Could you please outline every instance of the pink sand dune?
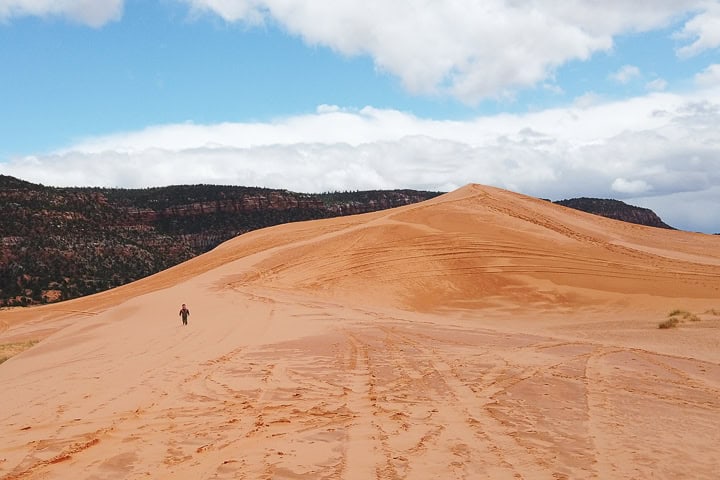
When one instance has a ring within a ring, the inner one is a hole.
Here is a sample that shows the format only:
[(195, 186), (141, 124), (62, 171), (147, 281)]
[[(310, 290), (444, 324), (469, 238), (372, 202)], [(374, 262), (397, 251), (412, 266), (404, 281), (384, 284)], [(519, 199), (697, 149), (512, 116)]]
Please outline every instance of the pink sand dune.
[[(101, 294), (43, 307), (0, 312), (0, 345), (33, 339), (41, 342), (0, 365), (0, 479), (569, 479), (674, 478), (717, 479), (720, 465), (720, 237), (644, 227), (601, 218), (495, 188), (471, 185), (424, 203), (371, 214), (284, 225), (240, 236), (197, 258), (146, 279)], [(683, 310), (676, 328), (658, 329), (672, 310)], [(177, 313), (182, 302), (192, 310), (188, 326), (182, 325)]]

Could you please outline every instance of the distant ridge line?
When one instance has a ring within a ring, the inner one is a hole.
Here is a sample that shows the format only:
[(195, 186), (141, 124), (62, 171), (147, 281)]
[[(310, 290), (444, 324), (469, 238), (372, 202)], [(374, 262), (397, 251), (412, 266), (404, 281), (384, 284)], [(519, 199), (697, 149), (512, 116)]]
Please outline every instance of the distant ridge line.
[(650, 209), (631, 205), (615, 199), (605, 199), (584, 197), (556, 201), (552, 203), (606, 217), (631, 223), (654, 227), (676, 230), (675, 228), (667, 224), (654, 212)]

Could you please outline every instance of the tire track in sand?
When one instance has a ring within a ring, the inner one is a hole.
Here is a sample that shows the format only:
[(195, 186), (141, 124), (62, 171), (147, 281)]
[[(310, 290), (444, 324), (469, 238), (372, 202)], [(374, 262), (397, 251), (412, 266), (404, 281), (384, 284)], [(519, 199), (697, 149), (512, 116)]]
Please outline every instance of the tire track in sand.
[[(406, 333), (401, 333), (390, 327), (379, 327), (386, 337), (386, 350), (400, 370), (400, 378), (415, 379), (401, 386), (401, 396), (408, 395), (416, 386), (433, 393), (426, 398), (426, 406), (432, 406), (423, 424), (435, 426), (409, 452), (418, 455), (426, 448), (447, 449), (448, 464), (445, 469), (453, 474), (452, 478), (465, 479), (482, 477), (506, 479), (529, 478), (550, 478), (546, 462), (531, 450), (517, 442), (513, 430), (490, 414), (487, 407), (494, 404), (493, 395), (502, 389), (488, 376), (489, 385), (470, 387), (459, 375), (453, 361), (438, 353), (431, 337), (423, 338)], [(420, 458), (408, 458), (408, 463), (423, 464)], [(401, 410), (392, 414), (390, 418), (402, 416), (402, 403)], [(393, 399), (388, 398), (388, 408), (392, 409)]]

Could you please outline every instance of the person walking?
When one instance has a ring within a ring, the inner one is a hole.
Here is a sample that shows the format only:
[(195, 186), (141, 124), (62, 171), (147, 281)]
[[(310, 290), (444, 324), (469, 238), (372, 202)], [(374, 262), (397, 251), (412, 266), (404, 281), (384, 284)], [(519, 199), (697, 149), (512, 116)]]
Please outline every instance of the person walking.
[(179, 312), (179, 315), (182, 319), (183, 326), (188, 324), (188, 318), (190, 314), (190, 312), (186, 305), (187, 304), (182, 304), (182, 306)]

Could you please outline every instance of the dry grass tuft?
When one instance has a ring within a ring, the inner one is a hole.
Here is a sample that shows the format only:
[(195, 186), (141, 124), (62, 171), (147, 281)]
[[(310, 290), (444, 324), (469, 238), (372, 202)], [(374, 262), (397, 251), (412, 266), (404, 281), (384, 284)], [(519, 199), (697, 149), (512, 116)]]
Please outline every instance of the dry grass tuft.
[(680, 312), (682, 313), (678, 316), (681, 318), (681, 321), (694, 321), (692, 322), (700, 321), (700, 319), (697, 315), (690, 312), (684, 312)]
[(658, 324), (658, 328), (663, 329), (668, 329), (677, 327), (679, 320), (677, 317), (672, 317)]
[(668, 314), (668, 318), (664, 321), (658, 324), (658, 328), (663, 329), (675, 328), (680, 323), (687, 322), (685, 321), (697, 322), (701, 320), (700, 317), (693, 313), (683, 310), (677, 309), (672, 311)]
[(21, 352), (30, 348), (39, 342), (38, 340), (27, 340), (29, 341), (9, 343), (0, 345), (0, 365), (6, 361), (13, 356)]

